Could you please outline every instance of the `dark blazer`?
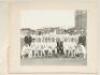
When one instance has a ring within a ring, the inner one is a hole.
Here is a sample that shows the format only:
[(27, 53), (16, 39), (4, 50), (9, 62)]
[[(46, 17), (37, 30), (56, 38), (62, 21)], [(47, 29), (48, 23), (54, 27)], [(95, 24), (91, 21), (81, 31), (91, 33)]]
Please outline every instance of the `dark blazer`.
[(57, 42), (57, 51), (59, 54), (63, 54), (63, 42), (59, 41), (61, 42)]
[(25, 44), (29, 44), (29, 47), (32, 41), (32, 37), (30, 36), (25, 36), (24, 40)]
[(79, 42), (77, 43), (81, 44), (80, 43), (84, 46), (86, 46), (86, 36), (80, 36), (79, 38)]

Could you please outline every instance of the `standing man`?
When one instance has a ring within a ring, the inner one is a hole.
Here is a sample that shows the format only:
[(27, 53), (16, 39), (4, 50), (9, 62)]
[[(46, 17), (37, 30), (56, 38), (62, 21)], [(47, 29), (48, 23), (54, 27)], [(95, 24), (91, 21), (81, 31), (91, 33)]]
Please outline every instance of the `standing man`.
[(57, 40), (57, 53), (61, 55), (63, 55), (64, 54), (63, 49), (63, 42), (58, 39)]
[(79, 37), (79, 42), (78, 43), (83, 45), (85, 48), (86, 44), (86, 37), (87, 36), (83, 35)]
[(25, 44), (28, 44), (30, 46), (32, 42), (32, 38), (30, 34), (30, 32), (28, 32), (26, 36), (25, 35), (24, 40)]

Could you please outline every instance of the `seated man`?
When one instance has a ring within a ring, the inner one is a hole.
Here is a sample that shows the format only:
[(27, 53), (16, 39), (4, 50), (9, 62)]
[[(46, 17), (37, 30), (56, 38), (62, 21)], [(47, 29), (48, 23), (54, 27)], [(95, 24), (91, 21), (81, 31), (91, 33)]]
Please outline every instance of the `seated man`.
[(28, 44), (25, 44), (22, 49), (21, 56), (23, 58), (28, 58), (29, 57), (30, 49), (30, 48)]
[(79, 43), (76, 49), (75, 54), (77, 57), (81, 57), (82, 56), (85, 60), (86, 56), (86, 47), (85, 49), (84, 45), (80, 44)]

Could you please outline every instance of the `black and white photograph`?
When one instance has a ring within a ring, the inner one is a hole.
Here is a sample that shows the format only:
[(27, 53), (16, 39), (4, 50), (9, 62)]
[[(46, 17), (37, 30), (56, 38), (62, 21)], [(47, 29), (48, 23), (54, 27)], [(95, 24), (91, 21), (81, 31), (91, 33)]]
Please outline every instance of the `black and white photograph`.
[(0, 40), (2, 44), (0, 44), (1, 48), (0, 55), (0, 75), (52, 75), (96, 75), (99, 73), (97, 68), (99, 67), (98, 61), (99, 55), (99, 30), (98, 21), (99, 17), (97, 1), (95, 0), (7, 0), (7, 2), (1, 1), (0, 4), (0, 23), (1, 27), (0, 31)]
[(23, 65), (87, 65), (87, 10), (76, 10), (58, 11), (41, 11), (35, 10), (37, 11), (29, 10), (31, 11), (26, 11), (21, 13), (21, 24), (22, 26), (20, 30), (20, 64)]

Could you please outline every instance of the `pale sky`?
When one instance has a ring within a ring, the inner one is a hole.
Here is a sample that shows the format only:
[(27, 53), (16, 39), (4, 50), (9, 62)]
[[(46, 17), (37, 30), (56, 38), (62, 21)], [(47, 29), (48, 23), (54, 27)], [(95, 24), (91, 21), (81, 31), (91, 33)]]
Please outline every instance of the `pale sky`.
[(44, 10), (38, 11), (40, 10), (28, 10), (26, 11), (22, 11), (20, 15), (21, 16), (20, 20), (21, 28), (25, 27), (23, 28), (27, 27), (25, 28), (37, 29), (41, 28), (54, 27), (59, 27), (68, 29), (69, 28), (74, 26), (75, 24), (74, 20), (75, 22), (74, 18), (75, 20), (74, 16), (75, 17), (74, 15), (74, 11), (70, 10), (71, 11), (64, 11), (66, 10), (62, 11), (64, 10), (60, 11), (55, 11), (51, 10), (51, 11)]

